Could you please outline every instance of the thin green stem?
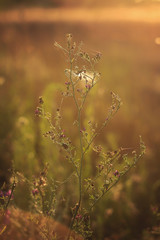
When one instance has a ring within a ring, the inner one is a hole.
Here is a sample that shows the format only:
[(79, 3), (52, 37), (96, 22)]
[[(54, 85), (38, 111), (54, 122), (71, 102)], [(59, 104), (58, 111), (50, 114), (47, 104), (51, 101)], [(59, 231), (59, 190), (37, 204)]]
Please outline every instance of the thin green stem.
[(84, 155), (86, 153), (93, 141), (100, 133), (103, 129), (105, 126), (106, 128), (107, 123), (109, 123), (109, 122), (114, 116), (116, 114), (120, 107), (120, 103), (119, 103), (115, 112), (113, 112), (115, 113), (111, 115), (108, 119), (109, 120), (106, 120), (95, 134), (94, 133), (90, 140), (88, 144), (83, 153)]
[(10, 202), (13, 195), (13, 192), (16, 186), (15, 179), (12, 185), (11, 192), (8, 198), (8, 200), (4, 209), (6, 211), (8, 207)]
[(41, 197), (42, 209), (43, 214), (45, 214), (45, 206), (44, 197), (40, 187), (39, 186), (37, 187)]
[(82, 179), (83, 161), (84, 156), (83, 149), (83, 142), (81, 132), (81, 109), (83, 108), (80, 108), (78, 102), (76, 98), (75, 91), (75, 86), (72, 77), (73, 65), (73, 61), (71, 55), (71, 50), (69, 50), (70, 69), (70, 81), (72, 86), (73, 96), (74, 101), (77, 109), (78, 115), (78, 130), (79, 134), (80, 148), (81, 157), (80, 158), (80, 163), (78, 179), (79, 181), (79, 199), (78, 204), (74, 213), (73, 217), (71, 221), (70, 228), (68, 235), (67, 240), (69, 240), (72, 228), (73, 228), (74, 222), (79, 209), (81, 205), (82, 197)]

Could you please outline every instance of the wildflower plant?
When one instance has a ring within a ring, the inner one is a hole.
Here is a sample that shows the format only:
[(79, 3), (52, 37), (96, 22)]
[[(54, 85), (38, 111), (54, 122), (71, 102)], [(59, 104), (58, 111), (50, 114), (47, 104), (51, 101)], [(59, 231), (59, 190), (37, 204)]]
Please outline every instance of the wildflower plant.
[[(44, 138), (48, 138), (60, 149), (63, 156), (72, 167), (68, 177), (62, 181), (49, 176), (49, 165), (46, 163), (43, 169), (32, 180), (25, 177), (22, 173), (16, 172), (15, 168), (13, 163), (12, 180), (10, 188), (6, 191), (4, 185), (0, 191), (0, 212), (3, 223), (0, 229), (0, 236), (6, 230), (10, 217), (10, 211), (8, 207), (13, 198), (14, 191), (17, 184), (24, 182), (28, 184), (30, 191), (31, 200), (30, 209), (35, 212), (55, 218), (59, 208), (60, 192), (64, 184), (68, 182), (76, 188), (72, 201), (68, 201), (69, 207), (66, 203), (66, 208), (69, 208), (71, 214), (68, 235), (65, 240), (73, 239), (72, 230), (78, 233), (85, 239), (93, 239), (92, 234), (90, 214), (95, 206), (120, 180), (125, 175), (136, 165), (138, 161), (145, 153), (145, 146), (140, 136), (140, 149), (139, 153), (132, 149), (121, 147), (112, 151), (108, 151), (102, 146), (97, 144), (96, 139), (103, 131), (118, 111), (122, 103), (118, 95), (111, 91), (111, 105), (106, 113), (104, 113), (104, 119), (101, 124), (93, 121), (84, 119), (85, 111), (85, 105), (87, 104), (88, 98), (92, 90), (101, 78), (101, 74), (96, 70), (96, 66), (102, 55), (98, 53), (91, 57), (87, 52), (82, 50), (82, 42), (78, 46), (72, 39), (72, 34), (66, 36), (67, 42), (66, 47), (61, 46), (59, 43), (55, 42), (55, 47), (62, 51), (67, 60), (68, 66), (65, 72), (65, 76), (64, 89), (60, 106), (56, 110), (54, 116), (50, 113), (46, 111), (45, 105), (43, 97), (39, 97), (39, 105), (35, 111), (36, 116), (40, 117), (48, 122), (48, 131), (43, 134)], [(77, 139), (75, 140), (72, 135), (68, 133), (67, 129), (64, 129), (63, 108), (63, 104), (66, 99), (73, 100), (76, 117), (71, 124), (76, 128), (77, 134)], [(96, 157), (96, 171), (93, 175), (86, 171), (87, 154), (92, 151)], [(43, 234), (43, 229), (40, 230)], [(52, 239), (56, 238), (54, 235)]]
[[(112, 103), (104, 117), (104, 121), (100, 124), (95, 123), (89, 120), (84, 127), (83, 116), (86, 101), (90, 93), (99, 80), (100, 80), (101, 74), (96, 71), (96, 65), (99, 61), (101, 57), (101, 53), (97, 53), (92, 57), (86, 52), (82, 50), (82, 46), (81, 42), (78, 46), (72, 40), (72, 34), (67, 34), (67, 46), (63, 47), (59, 43), (55, 42), (55, 47), (61, 50), (67, 59), (68, 67), (65, 71), (66, 80), (64, 84), (65, 90), (62, 94), (62, 101), (61, 105), (57, 110), (54, 117), (45, 110), (43, 97), (39, 97), (39, 105), (34, 113), (40, 117), (47, 120), (49, 124), (49, 131), (44, 133), (44, 137), (50, 138), (52, 142), (62, 149), (66, 159), (72, 164), (73, 170), (72, 175), (76, 176), (78, 183), (78, 195), (76, 200), (74, 206), (71, 206), (72, 216), (70, 223), (70, 230), (67, 239), (69, 240), (72, 228), (86, 239), (90, 239), (92, 232), (90, 226), (90, 213), (94, 207), (106, 194), (109, 191), (118, 183), (122, 176), (126, 175), (131, 168), (135, 166), (138, 161), (143, 155), (145, 152), (145, 146), (140, 136), (140, 152), (138, 153), (128, 148), (123, 148), (121, 147), (112, 151), (106, 152), (101, 145), (95, 145), (95, 138), (99, 135), (108, 124), (117, 112), (122, 104), (121, 100), (117, 94), (111, 92)], [(67, 98), (72, 98), (75, 105), (77, 117), (73, 123), (77, 128), (77, 133), (79, 141), (78, 146), (72, 141), (72, 136), (68, 136), (62, 126), (62, 111), (63, 101)], [(97, 161), (96, 172), (95, 176), (86, 176), (85, 171), (85, 166), (86, 156), (90, 148), (96, 155), (98, 160)], [(34, 190), (32, 192), (35, 198), (40, 193), (42, 200), (43, 198), (39, 185), (36, 185)], [(67, 180), (71, 181), (70, 175)]]
[(16, 179), (14, 169), (12, 172), (12, 176), (10, 185), (8, 190), (6, 190), (7, 188), (5, 182), (3, 185), (0, 190), (0, 236), (2, 235), (5, 230), (6, 232), (7, 225), (9, 224), (10, 220), (10, 210), (8, 208), (11, 202), (13, 201), (14, 197), (14, 192), (16, 185)]

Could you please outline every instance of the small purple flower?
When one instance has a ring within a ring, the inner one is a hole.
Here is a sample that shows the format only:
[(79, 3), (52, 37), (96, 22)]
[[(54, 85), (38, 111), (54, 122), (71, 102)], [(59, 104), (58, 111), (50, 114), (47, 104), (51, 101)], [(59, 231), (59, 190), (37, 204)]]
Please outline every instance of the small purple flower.
[(39, 110), (38, 107), (35, 111), (35, 115), (38, 115), (39, 114)]
[(33, 189), (32, 192), (33, 196), (37, 195), (39, 192), (37, 188)]
[(9, 197), (8, 192), (4, 192), (4, 197), (8, 197), (8, 195)]
[(81, 93), (83, 91), (81, 89), (77, 88), (77, 92)]
[(45, 103), (44, 102), (42, 97), (39, 97), (39, 103), (41, 104)]
[(2, 198), (4, 195), (2, 191), (0, 191), (0, 197)]
[(78, 214), (77, 213), (76, 220), (81, 220), (82, 219), (82, 215)]
[(10, 196), (12, 192), (10, 188), (7, 193), (8, 196)]
[(61, 138), (65, 138), (66, 137), (64, 133), (66, 131), (64, 130), (63, 130), (60, 136)]
[(35, 115), (39, 116), (42, 115), (42, 108), (38, 107), (37, 107), (35, 111)]
[(86, 131), (86, 128), (83, 128), (83, 129), (79, 131), (82, 133)]
[(61, 138), (65, 138), (65, 135), (63, 134), (60, 135)]
[[(11, 200), (13, 200), (14, 197), (12, 192), (11, 189), (8, 190), (8, 192), (5, 192), (5, 194), (4, 195), (5, 197), (10, 197), (11, 196)], [(12, 195), (12, 196), (11, 195)]]
[(65, 82), (65, 85), (69, 86), (70, 84), (70, 82)]
[(61, 138), (65, 138), (66, 137), (64, 133), (66, 131), (64, 130), (63, 130), (60, 136)]
[(117, 169), (114, 173), (113, 172), (114, 176), (120, 177), (120, 174), (118, 170)]
[(90, 90), (91, 86), (90, 84), (87, 84), (85, 85), (86, 89)]
[(8, 197), (8, 193), (7, 192), (3, 192), (4, 197)]

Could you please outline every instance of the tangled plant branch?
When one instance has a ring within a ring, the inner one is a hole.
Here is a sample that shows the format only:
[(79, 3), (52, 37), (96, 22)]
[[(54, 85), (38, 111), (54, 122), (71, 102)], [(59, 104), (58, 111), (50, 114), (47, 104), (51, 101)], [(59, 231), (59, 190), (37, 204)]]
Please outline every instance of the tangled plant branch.
[[(101, 74), (96, 71), (96, 65), (99, 61), (101, 57), (101, 53), (96, 53), (95, 57), (90, 57), (88, 53), (82, 50), (82, 44), (76, 47), (76, 43), (72, 41), (72, 34), (67, 34), (67, 47), (62, 47), (59, 43), (55, 42), (55, 46), (63, 52), (68, 61), (68, 68), (64, 71), (67, 78), (65, 85), (66, 90), (63, 93), (63, 98), (70, 97), (73, 99), (77, 113), (77, 118), (74, 123), (77, 127), (79, 141), (79, 145), (75, 146), (69, 137), (65, 135), (61, 125), (61, 108), (57, 109), (56, 115), (53, 123), (51, 114), (46, 112), (43, 107), (44, 103), (42, 98), (39, 99), (40, 106), (36, 110), (36, 115), (37, 115), (48, 120), (50, 130), (44, 134), (45, 137), (49, 137), (54, 143), (63, 148), (66, 154), (66, 157), (73, 166), (74, 170), (72, 174), (76, 174), (78, 181), (79, 194), (76, 205), (72, 207), (72, 216), (70, 224), (70, 230), (66, 239), (69, 240), (72, 229), (73, 229), (82, 235), (84, 239), (88, 239), (91, 237), (92, 233), (90, 226), (90, 213), (95, 206), (104, 196), (109, 191), (116, 185), (123, 176), (127, 174), (130, 169), (135, 166), (138, 161), (143, 155), (145, 152), (145, 146), (140, 136), (140, 153), (138, 154), (132, 150), (132, 152), (125, 148), (120, 148), (112, 152), (107, 152), (99, 145), (95, 145), (94, 142), (95, 138), (100, 134), (117, 112), (121, 105), (121, 100), (117, 94), (111, 92), (112, 100), (112, 104), (108, 111), (107, 115), (99, 127), (88, 120), (88, 125), (82, 129), (82, 115), (86, 100), (88, 97), (90, 92), (100, 79)], [(97, 171), (96, 176), (85, 177), (83, 173), (84, 171), (85, 156), (89, 150), (90, 149), (96, 153), (99, 160), (97, 167), (96, 165)], [(86, 208), (83, 198), (87, 196), (89, 206)], [(84, 62), (83, 66), (76, 64), (80, 61)], [(126, 149), (128, 152), (126, 155)]]

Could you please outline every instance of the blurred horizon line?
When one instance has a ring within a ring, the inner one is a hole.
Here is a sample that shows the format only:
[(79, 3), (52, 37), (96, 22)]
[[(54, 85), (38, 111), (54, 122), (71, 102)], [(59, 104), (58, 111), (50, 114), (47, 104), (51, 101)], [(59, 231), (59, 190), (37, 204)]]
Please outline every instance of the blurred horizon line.
[(156, 23), (160, 23), (160, 7), (154, 6), (152, 7), (145, 7), (141, 8), (135, 7), (130, 8), (128, 7), (123, 7), (115, 8), (117, 7), (99, 8), (93, 8), (89, 9), (83, 8), (30, 8), (22, 8), (10, 10), (0, 11), (0, 23), (18, 23), (41, 22), (74, 22), (105, 22), (109, 21), (114, 22), (133, 22)]

